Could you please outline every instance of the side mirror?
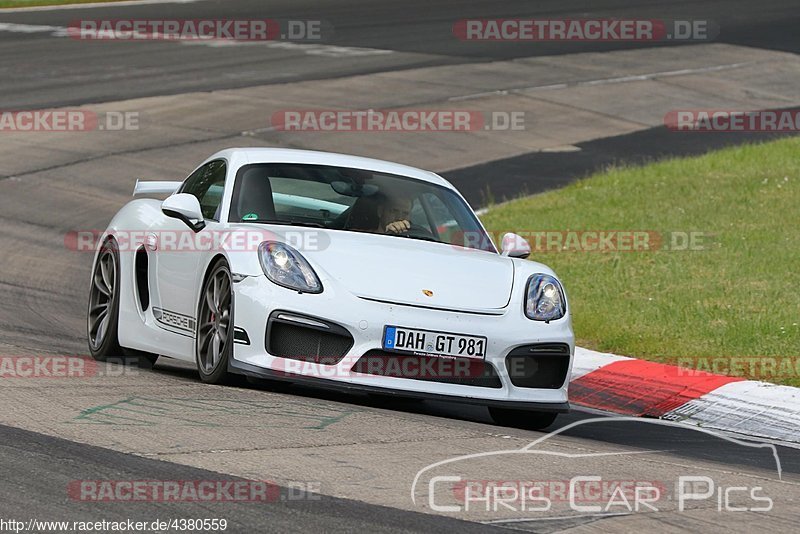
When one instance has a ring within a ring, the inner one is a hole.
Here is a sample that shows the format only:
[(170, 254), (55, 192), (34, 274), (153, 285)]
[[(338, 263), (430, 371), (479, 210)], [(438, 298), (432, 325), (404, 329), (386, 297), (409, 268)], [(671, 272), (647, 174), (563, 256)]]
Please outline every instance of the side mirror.
[(196, 232), (201, 231), (205, 226), (204, 219), (199, 201), (195, 196), (185, 193), (179, 193), (171, 196), (162, 202), (162, 211), (166, 216), (178, 219), (185, 223)]
[(529, 244), (525, 239), (518, 235), (513, 233), (507, 233), (503, 235), (501, 242), (501, 249), (502, 255), (514, 258), (527, 258), (531, 253), (531, 249)]

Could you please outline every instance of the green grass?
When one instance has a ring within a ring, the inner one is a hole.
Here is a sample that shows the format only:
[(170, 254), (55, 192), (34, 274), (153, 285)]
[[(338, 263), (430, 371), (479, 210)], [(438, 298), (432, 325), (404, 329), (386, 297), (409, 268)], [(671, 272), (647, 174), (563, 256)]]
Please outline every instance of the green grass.
[[(531, 259), (550, 265), (561, 277), (568, 292), (578, 344), (593, 349), (669, 363), (685, 357), (792, 357), (795, 364), (800, 363), (800, 158), (800, 139), (794, 138), (769, 143), (742, 146), (687, 159), (673, 159), (641, 167), (612, 169), (557, 190), (495, 206), (482, 218), (489, 230), (611, 230), (696, 231), (713, 234), (713, 243), (701, 251), (597, 252), (534, 252)], [(800, 387), (800, 364), (793, 371), (760, 378)], [(736, 374), (753, 377), (747, 370)]]
[(114, 1), (124, 1), (122, 0), (0, 0), (0, 8), (30, 7), (37, 6), (45, 6), (58, 5), (75, 4), (92, 3)]

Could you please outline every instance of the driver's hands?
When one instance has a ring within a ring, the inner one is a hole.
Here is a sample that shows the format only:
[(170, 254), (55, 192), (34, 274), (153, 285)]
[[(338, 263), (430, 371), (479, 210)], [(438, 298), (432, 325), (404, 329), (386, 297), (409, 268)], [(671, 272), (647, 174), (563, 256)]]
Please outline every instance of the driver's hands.
[(399, 220), (391, 223), (387, 225), (385, 229), (386, 233), (401, 234), (410, 230), (411, 224), (408, 220)]

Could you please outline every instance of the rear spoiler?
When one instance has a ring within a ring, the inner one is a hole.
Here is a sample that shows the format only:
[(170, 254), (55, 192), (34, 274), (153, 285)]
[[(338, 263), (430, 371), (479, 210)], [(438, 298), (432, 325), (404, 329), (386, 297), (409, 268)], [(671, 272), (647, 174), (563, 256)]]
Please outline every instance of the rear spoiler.
[(133, 194), (134, 196), (151, 194), (152, 195), (162, 195), (166, 194), (170, 195), (176, 192), (183, 182), (163, 181), (143, 181), (137, 180)]

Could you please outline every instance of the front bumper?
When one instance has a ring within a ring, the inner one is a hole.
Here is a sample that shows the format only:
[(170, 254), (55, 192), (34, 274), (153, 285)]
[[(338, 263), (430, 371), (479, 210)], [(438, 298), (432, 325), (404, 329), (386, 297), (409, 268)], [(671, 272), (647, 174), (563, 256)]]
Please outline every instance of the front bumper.
[[(538, 411), (565, 412), (569, 410), (568, 386), (574, 352), (574, 337), (569, 316), (547, 324), (529, 320), (524, 316), (522, 302), (514, 298), (500, 315), (473, 314), (383, 303), (366, 300), (328, 286), (324, 292), (318, 295), (302, 294), (273, 285), (264, 276), (251, 276), (236, 284), (235, 308), (234, 315), (237, 329), (245, 330), (250, 344), (236, 343), (230, 365), (231, 371), (262, 378), (285, 379), (327, 388), (395, 394), (410, 397), (436, 399), (486, 405), (494, 405)], [(385, 325), (485, 336), (488, 340), (485, 361), (493, 367), (499, 379), (499, 387), (486, 387), (391, 376), (366, 375), (352, 371), (358, 359), (371, 351), (382, 350), (382, 338)], [(267, 352), (267, 319), (274, 310), (282, 310), (308, 317), (314, 317), (340, 326), (352, 336), (353, 343), (342, 360), (332, 366), (303, 361), (301, 366)], [(563, 383), (560, 387), (538, 388), (514, 386), (506, 368), (506, 358), (511, 351), (524, 345), (558, 343), (567, 345), (569, 362)]]

